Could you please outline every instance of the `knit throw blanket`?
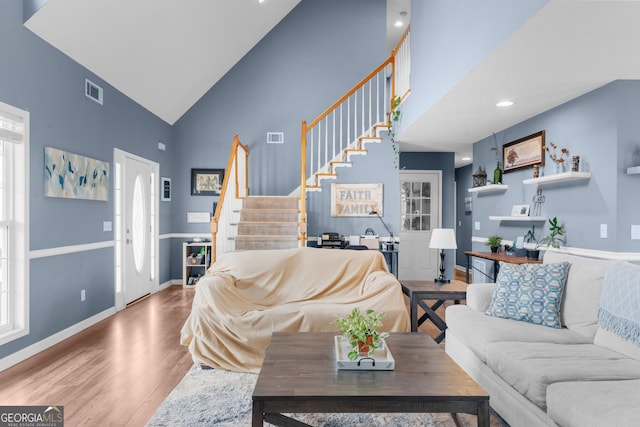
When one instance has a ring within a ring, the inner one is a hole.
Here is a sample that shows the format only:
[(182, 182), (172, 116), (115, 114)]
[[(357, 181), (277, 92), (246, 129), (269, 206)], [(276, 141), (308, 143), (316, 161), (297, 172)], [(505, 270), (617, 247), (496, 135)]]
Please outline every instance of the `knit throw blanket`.
[(620, 262), (613, 265), (607, 272), (605, 276), (598, 317), (598, 322), (602, 327), (619, 336), (640, 346), (640, 266), (624, 262)]

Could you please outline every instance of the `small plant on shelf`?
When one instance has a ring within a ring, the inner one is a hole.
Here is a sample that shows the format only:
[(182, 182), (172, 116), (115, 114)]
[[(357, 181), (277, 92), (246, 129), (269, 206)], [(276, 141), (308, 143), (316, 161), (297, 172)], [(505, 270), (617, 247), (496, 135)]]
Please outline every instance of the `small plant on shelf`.
[(385, 332), (379, 332), (383, 325), (382, 320), (386, 313), (382, 312), (377, 313), (373, 310), (369, 309), (363, 312), (356, 306), (349, 315), (343, 316), (338, 316), (335, 321), (339, 328), (339, 330), (350, 343), (352, 349), (348, 354), (349, 360), (355, 360), (360, 356), (369, 356), (373, 351), (381, 346), (381, 341), (387, 338), (389, 334)]
[(547, 247), (559, 248), (561, 244), (565, 243), (564, 235), (565, 229), (563, 225), (559, 225), (556, 216), (548, 220), (549, 224), (549, 234), (544, 237), (537, 237), (535, 234), (535, 225), (530, 229), (524, 237), (524, 241), (535, 245), (533, 249), (527, 249), (527, 258), (532, 259), (538, 259), (540, 248), (544, 246)]
[(490, 247), (490, 248), (493, 253), (497, 253), (501, 245), (502, 241), (502, 237), (501, 237), (497, 235), (492, 235), (494, 236), (490, 236), (487, 240), (486, 245)]

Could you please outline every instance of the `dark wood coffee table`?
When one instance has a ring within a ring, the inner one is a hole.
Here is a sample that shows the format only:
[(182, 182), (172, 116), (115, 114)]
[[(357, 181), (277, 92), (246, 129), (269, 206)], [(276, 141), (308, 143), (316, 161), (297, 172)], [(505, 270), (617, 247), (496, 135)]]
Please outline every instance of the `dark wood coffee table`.
[(264, 421), (279, 426), (301, 426), (306, 425), (283, 415), (283, 413), (350, 413), (391, 412), (432, 413), (436, 412), (477, 414), (478, 426), (489, 427), (489, 395), (476, 383), (426, 334), (410, 333), (393, 334), (386, 340), (395, 360), (395, 369), (391, 371), (350, 371), (337, 369), (334, 342), (335, 333), (274, 333), (269, 346), (265, 352), (264, 362), (253, 393), (252, 426), (262, 426)]

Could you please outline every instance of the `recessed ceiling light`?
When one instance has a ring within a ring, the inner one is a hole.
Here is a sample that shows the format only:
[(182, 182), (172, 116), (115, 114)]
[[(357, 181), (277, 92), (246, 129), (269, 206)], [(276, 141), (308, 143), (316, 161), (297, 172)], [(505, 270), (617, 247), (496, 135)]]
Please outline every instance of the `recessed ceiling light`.
[(258, 4), (259, 2), (260, 4), (265, 2), (265, 0), (258, 0)]
[(496, 104), (497, 107), (508, 107), (513, 105), (514, 103), (513, 101), (505, 100), (503, 101), (501, 101)]
[(396, 26), (394, 27), (402, 27), (404, 24), (402, 20), (397, 20), (399, 21), (396, 21), (394, 25)]
[(462, 161), (468, 161), (472, 160), (471, 157), (464, 157), (463, 156)]

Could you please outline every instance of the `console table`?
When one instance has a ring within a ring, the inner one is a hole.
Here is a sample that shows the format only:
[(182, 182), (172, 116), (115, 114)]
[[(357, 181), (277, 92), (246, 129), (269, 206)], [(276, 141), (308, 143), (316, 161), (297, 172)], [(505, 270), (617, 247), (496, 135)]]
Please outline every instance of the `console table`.
[(466, 275), (466, 282), (469, 283), (470, 258), (473, 257), (481, 258), (493, 261), (494, 265), (493, 278), (486, 276), (495, 282), (499, 271), (499, 263), (500, 261), (513, 264), (539, 264), (543, 262), (540, 260), (532, 260), (525, 257), (522, 257), (506, 255), (504, 253), (482, 252), (465, 251), (465, 255), (467, 256)]

